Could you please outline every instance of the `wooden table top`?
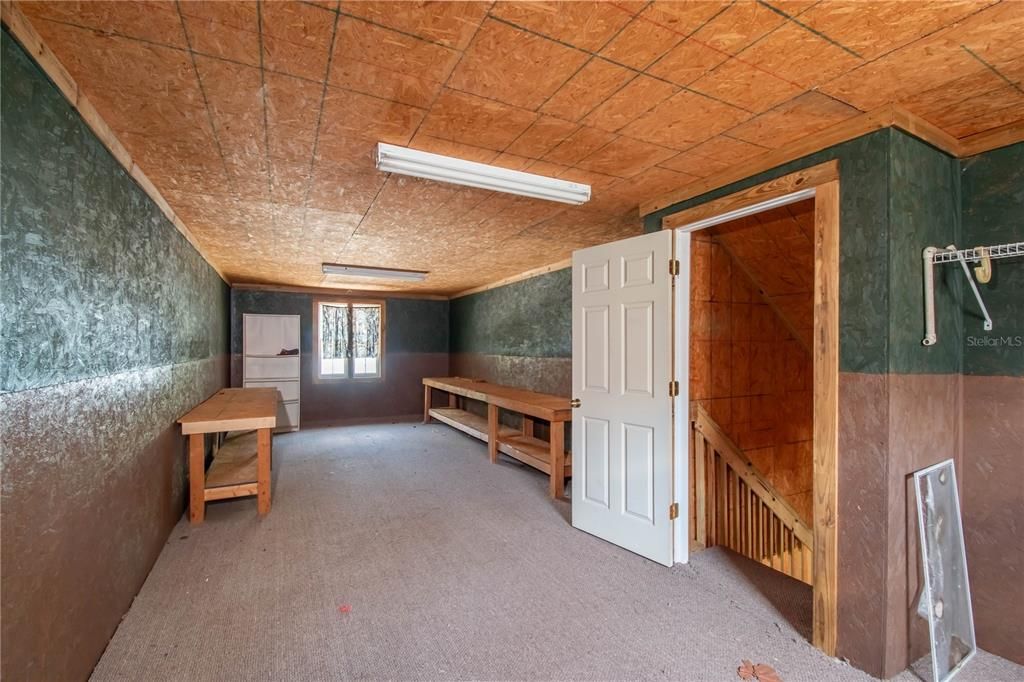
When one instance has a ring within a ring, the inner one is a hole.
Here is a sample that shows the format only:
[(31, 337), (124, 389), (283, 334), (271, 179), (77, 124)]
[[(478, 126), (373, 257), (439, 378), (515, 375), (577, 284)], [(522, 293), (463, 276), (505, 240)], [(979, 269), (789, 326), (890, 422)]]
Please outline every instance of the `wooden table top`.
[(502, 408), (551, 421), (571, 421), (571, 407), (569, 398), (460, 377), (429, 377), (423, 379), (423, 385), (496, 405)]
[(183, 416), (178, 421), (182, 426), (182, 434), (194, 434), (256, 429), (276, 427), (279, 393), (276, 388), (228, 388), (221, 390)]

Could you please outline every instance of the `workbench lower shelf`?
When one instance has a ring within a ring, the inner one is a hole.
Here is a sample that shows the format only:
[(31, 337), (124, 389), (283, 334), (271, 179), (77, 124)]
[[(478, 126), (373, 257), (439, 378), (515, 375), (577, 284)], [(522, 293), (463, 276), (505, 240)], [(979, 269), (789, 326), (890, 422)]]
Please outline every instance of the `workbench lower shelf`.
[[(487, 443), (489, 457), (493, 463), (497, 461), (500, 452), (549, 475), (549, 496), (559, 499), (564, 494), (565, 480), (571, 476), (571, 455), (564, 450), (566, 423), (571, 419), (571, 405), (567, 398), (545, 394), (458, 377), (424, 378), (424, 423), (434, 419)], [(519, 413), (522, 417), (522, 431), (501, 424), (501, 410)], [(460, 408), (460, 403), (466, 399), (480, 401), (487, 406), (487, 418)], [(551, 440), (547, 441), (534, 437), (534, 419), (549, 421)], [(432, 390), (442, 391), (448, 394), (448, 407), (432, 407)]]
[(256, 495), (258, 488), (258, 446), (256, 432), (250, 432), (235, 436), (225, 441), (215, 453), (213, 461), (206, 474), (204, 497), (206, 501), (235, 498)]

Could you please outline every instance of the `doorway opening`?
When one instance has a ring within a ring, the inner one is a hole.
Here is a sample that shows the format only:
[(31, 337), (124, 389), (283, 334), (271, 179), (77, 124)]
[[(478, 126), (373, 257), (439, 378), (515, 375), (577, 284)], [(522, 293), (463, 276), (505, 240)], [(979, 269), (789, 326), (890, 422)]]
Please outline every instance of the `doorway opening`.
[(813, 645), (835, 656), (837, 552), (836, 517), (837, 486), (838, 282), (839, 181), (837, 164), (829, 162), (666, 217), (662, 224), (690, 245), (689, 296), (677, 291), (677, 310), (688, 307), (677, 337), (677, 363), (687, 366), (689, 384), (687, 432), (678, 434), (688, 445), (686, 496), (688, 503), (690, 552), (719, 545), (811, 586), (809, 632)]

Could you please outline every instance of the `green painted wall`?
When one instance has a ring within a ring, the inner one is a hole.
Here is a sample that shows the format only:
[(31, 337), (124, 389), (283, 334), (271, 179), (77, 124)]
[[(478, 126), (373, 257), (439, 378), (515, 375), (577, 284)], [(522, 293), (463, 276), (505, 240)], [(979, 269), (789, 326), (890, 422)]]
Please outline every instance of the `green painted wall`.
[(2, 473), (2, 664), (3, 679), (86, 679), (142, 584), (184, 507), (184, 443), (175, 420), (227, 383), (228, 287), (120, 166), (24, 50), (5, 30), (0, 39), (0, 450)]
[(143, 192), (5, 30), (3, 35), (2, 132), (2, 232), (0, 244), (4, 254), (0, 290), (4, 324), (0, 336), (0, 391), (17, 391), (130, 370), (196, 360), (226, 351), (227, 286)]
[[(960, 373), (961, 304), (960, 299), (964, 279), (959, 267), (941, 266), (935, 269), (935, 300), (939, 344), (929, 347), (922, 344), (924, 332), (923, 249), (929, 246), (943, 247), (950, 244), (961, 245), (959, 161), (921, 141), (894, 129), (891, 135), (890, 161), (888, 266), (889, 286), (889, 371), (893, 373)], [(846, 311), (841, 304), (841, 316)]]
[[(992, 332), (983, 331), (981, 313), (971, 292), (965, 288), (963, 298), (964, 370), (966, 374), (987, 375), (1024, 376), (1024, 258), (994, 261), (992, 282), (979, 286), (994, 325)], [(963, 246), (990, 245), (1024, 240), (1024, 142), (962, 161), (963, 207)]]
[(665, 215), (686, 209), (796, 171), (835, 159), (839, 160), (842, 177), (840, 203), (842, 230), (840, 241), (840, 294), (841, 304), (840, 327), (840, 367), (842, 371), (877, 373), (887, 371), (889, 302), (887, 256), (887, 245), (889, 230), (889, 168), (892, 131), (887, 128), (840, 144), (645, 216), (645, 230), (657, 231)]
[(451, 352), (525, 357), (566, 358), (571, 357), (571, 268), (566, 268), (504, 286), (451, 300)]

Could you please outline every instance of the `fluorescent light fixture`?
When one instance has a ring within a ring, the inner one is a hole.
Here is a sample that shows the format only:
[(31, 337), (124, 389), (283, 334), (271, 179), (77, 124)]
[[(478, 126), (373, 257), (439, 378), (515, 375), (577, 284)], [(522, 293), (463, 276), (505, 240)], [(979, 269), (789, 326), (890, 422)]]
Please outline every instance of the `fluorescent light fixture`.
[(342, 275), (360, 277), (421, 281), (425, 279), (428, 273), (424, 271), (418, 271), (342, 264), (322, 263), (322, 270), (324, 274)]
[(572, 182), (465, 160), (378, 142), (376, 165), (380, 171), (413, 176), (421, 178), (577, 205), (589, 201), (591, 193), (590, 185)]

